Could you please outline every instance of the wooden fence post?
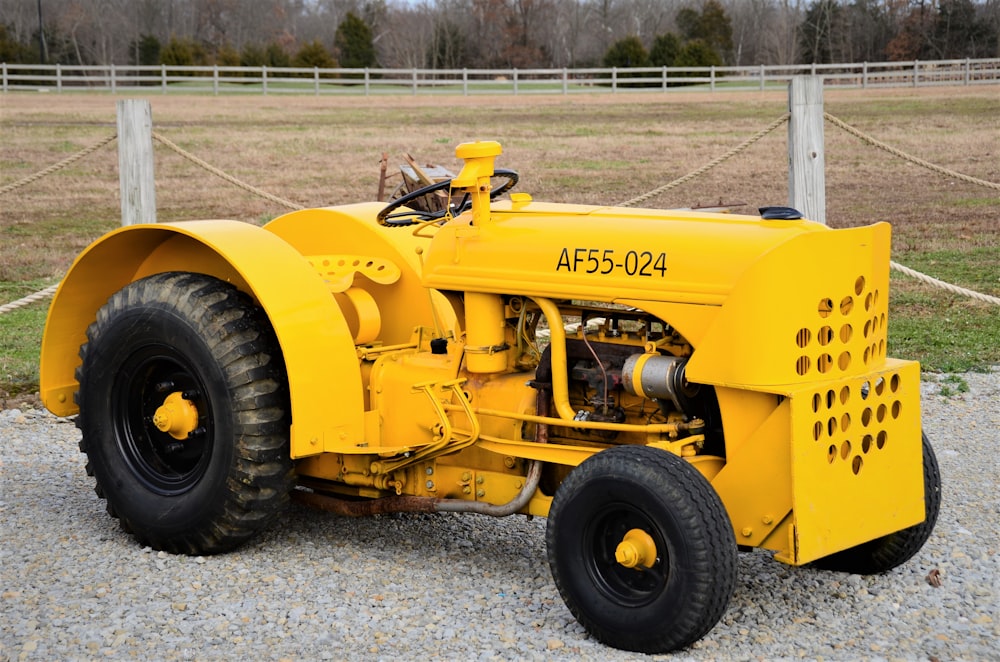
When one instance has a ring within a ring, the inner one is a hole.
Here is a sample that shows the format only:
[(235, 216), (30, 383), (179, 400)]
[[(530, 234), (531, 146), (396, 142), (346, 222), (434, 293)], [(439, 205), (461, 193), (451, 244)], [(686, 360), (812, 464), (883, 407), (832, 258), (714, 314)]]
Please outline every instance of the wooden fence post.
[(152, 134), (152, 123), (150, 103), (146, 100), (128, 99), (117, 101), (118, 148), (122, 218), (122, 226), (140, 223), (156, 223), (156, 208)]
[(790, 116), (788, 132), (789, 168), (789, 205), (798, 210), (808, 219), (825, 224), (825, 177), (823, 95), (823, 79), (818, 76), (794, 76), (789, 87), (789, 104)]

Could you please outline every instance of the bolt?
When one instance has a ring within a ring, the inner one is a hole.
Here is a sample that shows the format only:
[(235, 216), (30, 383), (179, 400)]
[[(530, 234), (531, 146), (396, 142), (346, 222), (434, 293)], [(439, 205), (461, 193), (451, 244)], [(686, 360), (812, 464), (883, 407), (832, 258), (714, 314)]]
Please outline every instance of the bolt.
[(762, 519), (763, 524), (768, 525), (772, 524), (773, 520), (773, 518), (769, 515), (764, 515)]
[(484, 477), (480, 475), (481, 476), (477, 476), (476, 481), (477, 484), (482, 485), (484, 482)]
[(463, 493), (465, 494), (469, 494), (472, 492), (471, 487), (467, 486), (463, 487)]
[(515, 460), (513, 457), (507, 456), (504, 459), (504, 463), (505, 467), (509, 469), (514, 467), (515, 465)]
[(429, 491), (434, 489), (434, 482), (430, 480), (426, 481), (426, 487)]
[(747, 538), (751, 537), (753, 532), (752, 528), (748, 527), (744, 527), (741, 532), (742, 536), (747, 537)]
[(485, 490), (480, 489), (476, 491), (476, 496), (480, 498), (485, 497)]
[(461, 480), (464, 481), (470, 481), (472, 477), (470, 472), (464, 472), (462, 475)]
[(433, 467), (430, 467), (430, 466), (426, 468), (425, 473), (428, 475), (433, 475), (434, 471)]

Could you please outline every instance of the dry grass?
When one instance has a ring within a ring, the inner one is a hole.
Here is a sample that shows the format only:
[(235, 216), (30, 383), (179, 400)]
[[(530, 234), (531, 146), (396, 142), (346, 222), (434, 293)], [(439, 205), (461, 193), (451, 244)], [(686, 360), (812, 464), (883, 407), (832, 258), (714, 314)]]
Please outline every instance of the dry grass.
[[(388, 151), (396, 164), (407, 151), (420, 160), (455, 168), (454, 145), (473, 139), (499, 139), (505, 151), (498, 164), (521, 172), (520, 188), (538, 199), (600, 203), (624, 201), (699, 167), (749, 137), (786, 110), (786, 94), (771, 92), (573, 95), (570, 96), (317, 98), (304, 96), (230, 97), (150, 95), (156, 131), (230, 174), (306, 206), (323, 206), (375, 198), (380, 154)], [(894, 225), (894, 258), (917, 268), (941, 265), (934, 275), (964, 279), (960, 284), (1000, 295), (999, 196), (993, 190), (947, 179), (867, 146), (828, 123), (826, 139), (828, 223), (843, 227), (889, 219)], [(63, 171), (4, 196), (0, 212), (0, 301), (14, 299), (41, 282), (59, 278), (81, 247), (119, 223), (117, 154), (111, 145)], [(826, 92), (826, 110), (883, 141), (932, 162), (991, 182), (1000, 182), (1000, 99), (994, 86)], [(73, 153), (115, 131), (115, 98), (104, 94), (17, 94), (0, 96), (0, 185), (9, 184)], [(660, 207), (745, 203), (735, 210), (754, 213), (758, 206), (787, 201), (787, 153), (784, 128), (780, 128), (741, 155), (713, 171), (648, 203)], [(286, 210), (229, 185), (158, 145), (156, 170), (159, 219), (231, 218), (260, 223)], [(955, 254), (970, 255), (968, 267), (955, 271), (947, 264)], [(941, 303), (932, 297), (910, 303), (931, 310)], [(922, 286), (901, 280), (900, 292), (922, 292)], [(949, 299), (950, 305), (975, 307), (979, 304)]]

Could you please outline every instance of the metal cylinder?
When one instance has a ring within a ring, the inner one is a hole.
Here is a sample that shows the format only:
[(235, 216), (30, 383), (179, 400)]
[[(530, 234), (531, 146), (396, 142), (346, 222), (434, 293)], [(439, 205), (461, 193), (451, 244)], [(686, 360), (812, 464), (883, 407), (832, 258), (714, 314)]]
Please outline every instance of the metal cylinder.
[(646, 353), (630, 355), (625, 361), (622, 371), (622, 380), (624, 388), (631, 394), (652, 399), (670, 399), (678, 410), (683, 410), (679, 395), (694, 395), (697, 389), (686, 384), (684, 377), (684, 369), (688, 358)]

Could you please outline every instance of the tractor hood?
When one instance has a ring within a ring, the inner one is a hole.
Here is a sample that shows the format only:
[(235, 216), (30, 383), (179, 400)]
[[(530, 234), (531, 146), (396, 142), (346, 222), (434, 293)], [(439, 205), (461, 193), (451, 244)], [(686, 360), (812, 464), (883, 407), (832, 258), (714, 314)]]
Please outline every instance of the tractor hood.
[(490, 221), (474, 227), (467, 213), (439, 229), (425, 256), (424, 284), (433, 288), (488, 292), (516, 292), (534, 296), (573, 298), (584, 292), (597, 300), (612, 301), (619, 298), (721, 305), (745, 271), (773, 249), (804, 235), (831, 232), (826, 226), (804, 220), (784, 221), (732, 214), (517, 202), (493, 204)]

